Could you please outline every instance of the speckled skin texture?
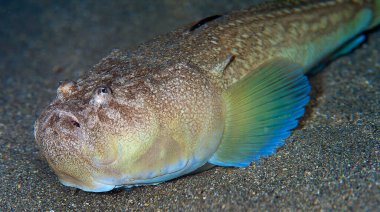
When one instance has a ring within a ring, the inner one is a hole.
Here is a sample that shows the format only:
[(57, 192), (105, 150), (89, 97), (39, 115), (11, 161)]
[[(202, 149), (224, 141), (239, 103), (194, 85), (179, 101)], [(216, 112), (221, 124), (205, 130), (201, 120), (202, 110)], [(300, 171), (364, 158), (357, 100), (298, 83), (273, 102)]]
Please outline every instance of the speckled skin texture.
[(313, 86), (312, 101), (300, 125), (277, 153), (269, 158), (265, 158), (245, 169), (239, 169), (218, 167), (203, 173), (178, 179), (156, 186), (141, 187), (128, 191), (120, 190), (105, 194), (88, 193), (60, 185), (56, 176), (42, 157), (34, 142), (33, 123), (42, 110), (56, 95), (58, 81), (66, 79), (76, 79), (114, 48), (128, 49), (143, 41), (173, 29), (177, 26), (212, 15), (240, 8), (247, 8), (253, 1), (202, 1), (176, 5), (174, 1), (157, 2), (125, 1), (107, 3), (90, 1), (72, 2), (68, 1), (58, 4), (21, 1), (13, 2), (0, 6), (0, 14), (5, 27), (0, 29), (2, 46), (0, 61), (0, 114), (0, 178), (1, 182), (0, 205), (1, 210), (59, 210), (63, 208), (71, 210), (175, 210), (252, 210), (259, 209), (318, 210), (365, 210), (374, 211), (380, 203), (379, 190), (379, 122), (378, 106), (380, 98), (379, 77), (379, 31), (372, 32), (365, 43), (352, 53), (333, 62), (319, 74), (310, 78)]
[[(223, 129), (223, 110), (219, 91), (215, 89), (211, 83), (192, 67), (182, 64), (176, 64), (157, 73), (142, 69), (138, 72), (115, 78), (112, 74), (103, 73), (99, 75), (94, 74), (75, 83), (64, 83), (58, 90), (58, 98), (45, 110), (35, 127), (37, 141), (49, 162), (64, 184), (81, 188), (85, 190), (95, 190), (104, 189), (101, 185), (106, 183), (108, 191), (116, 185), (150, 184), (155, 183), (191, 172), (204, 164), (212, 153), (216, 151)], [(75, 91), (69, 93), (62, 93), (67, 86), (76, 86)], [(114, 67), (107, 61), (105, 67)], [(169, 178), (164, 175), (175, 174)], [(111, 57), (119, 56), (115, 52)]]
[(108, 191), (116, 187), (159, 183), (191, 172), (204, 165), (217, 150), (224, 130), (224, 101), (221, 94), (225, 90), (261, 65), (273, 59), (284, 58), (301, 65), (308, 70), (330, 54), (341, 45), (372, 25), (376, 18), (375, 1), (283, 1), (275, 3), (264, 4), (253, 8), (224, 15), (197, 27), (186, 26), (142, 45), (133, 51), (125, 53), (116, 51), (103, 60), (88, 73), (77, 81), (65, 82), (58, 88), (57, 97), (44, 111), (35, 124), (35, 138), (43, 154), (64, 185), (73, 186), (88, 191)]

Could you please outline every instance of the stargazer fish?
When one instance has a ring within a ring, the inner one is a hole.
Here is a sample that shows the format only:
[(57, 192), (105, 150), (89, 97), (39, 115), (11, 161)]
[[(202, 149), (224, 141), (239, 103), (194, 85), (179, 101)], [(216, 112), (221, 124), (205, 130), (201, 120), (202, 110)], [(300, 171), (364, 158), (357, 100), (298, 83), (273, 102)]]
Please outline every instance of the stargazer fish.
[(349, 52), (364, 40), (364, 32), (380, 24), (380, 0), (302, 0), (269, 2), (249, 9), (209, 17), (152, 40), (129, 52), (115, 51), (101, 61), (79, 80), (63, 82), (57, 90), (57, 98), (42, 112), (35, 125), (35, 139), (42, 153), (62, 184), (93, 192), (104, 192), (119, 187), (129, 187), (156, 184), (205, 169), (214, 165), (223, 166), (246, 167), (253, 161), (275, 152), (297, 125), (297, 121), (303, 114), (309, 99), (310, 86), (306, 74), (341, 55)]

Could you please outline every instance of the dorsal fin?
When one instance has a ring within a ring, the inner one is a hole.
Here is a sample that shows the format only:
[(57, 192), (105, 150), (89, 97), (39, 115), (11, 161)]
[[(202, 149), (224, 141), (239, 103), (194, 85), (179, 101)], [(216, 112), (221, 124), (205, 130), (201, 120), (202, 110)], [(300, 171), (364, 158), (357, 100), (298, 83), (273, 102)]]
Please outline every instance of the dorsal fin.
[(219, 18), (223, 16), (221, 15), (212, 15), (214, 16), (210, 16), (203, 19), (199, 21), (190, 27), (189, 32), (193, 31), (197, 29), (203, 25), (214, 20)]

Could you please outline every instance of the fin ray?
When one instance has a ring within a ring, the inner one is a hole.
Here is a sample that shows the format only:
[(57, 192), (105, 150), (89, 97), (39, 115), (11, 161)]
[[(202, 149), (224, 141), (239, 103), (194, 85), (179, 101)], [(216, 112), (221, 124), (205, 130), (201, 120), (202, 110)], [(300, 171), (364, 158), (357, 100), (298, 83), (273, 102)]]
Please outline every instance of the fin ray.
[(226, 112), (225, 129), (221, 143), (218, 149), (208, 162), (216, 165), (229, 166), (237, 166), (242, 167), (247, 166), (254, 160), (272, 153), (280, 146), (284, 143), (284, 139), (290, 135), (290, 130), (294, 129), (298, 123), (297, 119), (303, 115), (305, 106), (309, 101), (310, 86), (301, 66), (285, 60), (279, 59), (262, 66), (238, 82), (225, 92), (223, 96), (226, 106)]

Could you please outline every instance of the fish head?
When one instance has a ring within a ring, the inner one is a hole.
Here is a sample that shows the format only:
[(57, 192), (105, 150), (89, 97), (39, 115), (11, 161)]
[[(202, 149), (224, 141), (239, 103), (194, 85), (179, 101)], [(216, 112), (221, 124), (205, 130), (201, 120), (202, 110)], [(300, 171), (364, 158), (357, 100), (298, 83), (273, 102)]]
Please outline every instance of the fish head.
[(223, 108), (219, 92), (202, 72), (195, 67), (186, 63), (179, 63), (171, 66), (164, 66), (159, 71), (146, 68), (127, 74), (121, 72), (90, 74), (76, 82), (66, 82), (61, 84), (57, 91), (57, 97), (42, 113), (35, 125), (35, 135), (36, 141), (42, 153), (63, 184), (87, 191), (98, 192), (111, 190), (115, 187), (123, 186), (128, 187), (163, 182), (188, 173), (205, 164), (217, 148), (224, 128), (223, 115)]
[(135, 163), (142, 153), (146, 152), (152, 144), (158, 131), (156, 117), (144, 100), (137, 95), (126, 92), (116, 86), (94, 80), (84, 83), (78, 82), (65, 82), (60, 85), (57, 91), (57, 97), (42, 113), (35, 123), (35, 136), (36, 142), (48, 163), (57, 175), (61, 183), (67, 186), (79, 188), (86, 191), (99, 192), (108, 191), (119, 185), (132, 180), (135, 176), (128, 175), (134, 167), (130, 164)]

